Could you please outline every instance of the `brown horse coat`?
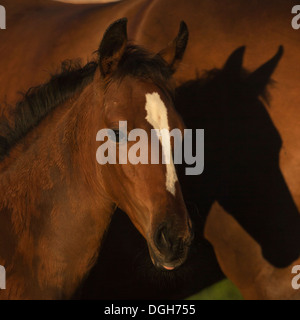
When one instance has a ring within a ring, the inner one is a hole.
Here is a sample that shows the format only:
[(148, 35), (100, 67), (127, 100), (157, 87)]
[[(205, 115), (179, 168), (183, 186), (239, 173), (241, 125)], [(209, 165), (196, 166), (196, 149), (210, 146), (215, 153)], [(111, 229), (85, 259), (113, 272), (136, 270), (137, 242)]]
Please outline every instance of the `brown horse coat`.
[[(2, 58), (0, 62), (2, 73), (0, 89), (1, 103), (5, 102), (13, 105), (18, 99), (17, 91), (26, 91), (29, 87), (44, 82), (49, 72), (55, 68), (63, 59), (88, 58), (95, 48), (99, 40), (98, 36), (108, 24), (117, 18), (125, 16), (129, 19), (129, 37), (155, 51), (161, 48), (161, 44), (171, 39), (180, 20), (185, 20), (190, 30), (190, 43), (183, 64), (176, 76), (179, 83), (195, 77), (197, 71), (219, 67), (226, 57), (239, 45), (248, 45), (245, 66), (252, 70), (272, 56), (280, 43), (285, 46), (285, 55), (273, 77), (277, 82), (276, 89), (271, 90), (272, 100), (269, 112), (283, 140), (283, 146), (280, 159), (281, 169), (296, 203), (300, 209), (300, 114), (299, 110), (300, 98), (298, 87), (300, 80), (300, 67), (298, 60), (300, 54), (299, 33), (291, 28), (291, 7), (298, 3), (294, 0), (270, 1), (272, 0), (246, 2), (242, 0), (224, 0), (221, 5), (217, 1), (205, 0), (178, 0), (175, 7), (172, 0), (125, 0), (118, 3), (103, 5), (68, 5), (45, 0), (32, 0), (25, 3), (21, 0), (7, 0), (2, 2), (8, 11), (7, 30), (0, 33), (1, 41), (0, 53)], [(296, 292), (290, 287), (291, 269), (278, 270), (269, 265), (262, 257), (255, 243), (235, 222), (220, 209), (213, 208), (207, 224), (206, 235), (214, 246), (224, 271), (241, 289), (246, 298), (278, 298), (295, 297)], [(283, 274), (282, 283), (276, 294), (261, 290), (272, 277)], [(243, 261), (250, 261), (244, 265), (238, 262), (237, 257)], [(266, 281), (259, 284), (262, 273)], [(243, 284), (246, 278), (249, 278), (245, 289)], [(226, 228), (219, 229), (219, 225), (226, 225)]]

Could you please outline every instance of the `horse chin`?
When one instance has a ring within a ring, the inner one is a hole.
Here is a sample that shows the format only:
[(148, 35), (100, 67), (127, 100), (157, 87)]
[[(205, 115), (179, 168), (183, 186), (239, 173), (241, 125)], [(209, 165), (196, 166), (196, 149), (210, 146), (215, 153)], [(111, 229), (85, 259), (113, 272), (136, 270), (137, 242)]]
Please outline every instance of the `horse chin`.
[(183, 257), (177, 259), (171, 262), (167, 261), (169, 262), (164, 261), (163, 256), (162, 258), (160, 254), (156, 254), (153, 252), (157, 251), (148, 245), (150, 257), (152, 262), (155, 267), (156, 268), (161, 271), (172, 271), (176, 270), (185, 262), (187, 254)]

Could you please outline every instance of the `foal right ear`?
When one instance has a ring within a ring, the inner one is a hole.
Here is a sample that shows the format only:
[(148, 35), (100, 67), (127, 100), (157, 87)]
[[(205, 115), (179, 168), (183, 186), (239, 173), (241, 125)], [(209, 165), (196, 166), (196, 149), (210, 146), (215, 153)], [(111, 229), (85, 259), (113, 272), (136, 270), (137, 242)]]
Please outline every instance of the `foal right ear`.
[(103, 78), (105, 78), (112, 74), (117, 68), (120, 61), (123, 55), (128, 42), (127, 35), (127, 17), (122, 19), (118, 20), (111, 24), (106, 31), (104, 35), (98, 51), (99, 53), (99, 65), (101, 74)]
[(185, 22), (181, 20), (179, 31), (177, 36), (166, 48), (159, 52), (159, 54), (169, 65), (172, 70), (173, 74), (175, 72), (184, 55), (188, 42), (189, 37), (189, 33), (188, 28)]

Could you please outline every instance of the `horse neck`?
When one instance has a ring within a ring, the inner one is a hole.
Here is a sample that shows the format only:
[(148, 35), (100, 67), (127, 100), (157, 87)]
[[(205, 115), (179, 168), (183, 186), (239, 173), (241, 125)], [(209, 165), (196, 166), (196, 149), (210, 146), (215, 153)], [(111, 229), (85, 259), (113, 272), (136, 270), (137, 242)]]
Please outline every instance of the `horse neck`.
[[(74, 103), (68, 102), (56, 109), (43, 120), (39, 126), (25, 138), (23, 144), (28, 149), (22, 153), (19, 146), (12, 151), (10, 157), (17, 159), (8, 166), (2, 174), (0, 188), (0, 225), (5, 227), (6, 232), (0, 234), (0, 264), (8, 269), (6, 296), (12, 298), (58, 298), (70, 296), (84, 276), (94, 263), (102, 237), (110, 221), (114, 204), (102, 194), (101, 186), (94, 181), (100, 179), (94, 170), (96, 165), (96, 133), (89, 135), (95, 114), (91, 114), (92, 108), (83, 108), (80, 103), (92, 95), (93, 86), (89, 85), (78, 97), (73, 97)], [(31, 282), (31, 286), (24, 285)], [(13, 270), (12, 275), (8, 270)]]

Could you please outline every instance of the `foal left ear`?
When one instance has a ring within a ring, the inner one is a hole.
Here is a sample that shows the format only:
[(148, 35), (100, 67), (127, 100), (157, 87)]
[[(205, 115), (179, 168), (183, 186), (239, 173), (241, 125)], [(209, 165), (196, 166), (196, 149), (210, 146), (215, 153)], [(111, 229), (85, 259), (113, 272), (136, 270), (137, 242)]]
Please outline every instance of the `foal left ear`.
[(187, 46), (189, 35), (188, 27), (184, 21), (181, 21), (179, 31), (177, 36), (166, 48), (159, 52), (159, 54), (169, 65), (174, 73), (178, 67), (182, 59)]
[(127, 38), (127, 18), (122, 19), (118, 20), (111, 24), (106, 31), (104, 35), (98, 51), (99, 53), (99, 65), (101, 73), (104, 79), (111, 74), (116, 70), (126, 48), (128, 39)]

